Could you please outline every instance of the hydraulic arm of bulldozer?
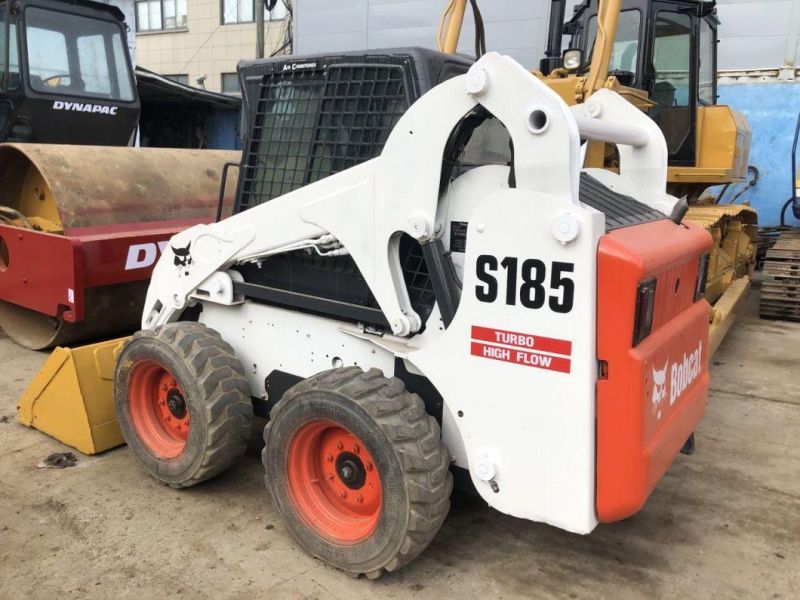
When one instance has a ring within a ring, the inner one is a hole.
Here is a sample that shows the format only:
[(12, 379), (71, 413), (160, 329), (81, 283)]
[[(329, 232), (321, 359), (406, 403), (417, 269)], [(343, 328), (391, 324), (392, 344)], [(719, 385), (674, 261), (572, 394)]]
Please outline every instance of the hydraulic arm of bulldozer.
[(592, 60), (588, 76), (584, 81), (583, 94), (585, 98), (603, 87), (608, 75), (608, 69), (617, 28), (621, 4), (621, 0), (602, 0), (600, 3), (597, 24), (597, 35), (595, 44), (592, 54)]
[(448, 3), (441, 17), (437, 39), (438, 49), (442, 52), (449, 54), (456, 54), (464, 18), (466, 10), (467, 0), (448, 0)]
[(666, 144), (656, 124), (615, 93), (603, 89), (593, 97), (592, 111), (585, 105), (568, 108), (551, 89), (508, 57), (489, 52), (464, 75), (439, 85), (412, 105), (393, 130), (380, 157), (270, 201), (215, 224), (193, 227), (174, 236), (155, 268), (143, 314), (143, 329), (150, 329), (176, 320), (193, 299), (228, 304), (242, 302), (233, 292), (233, 278), (226, 270), (235, 263), (258, 262), (271, 255), (309, 247), (321, 255), (351, 254), (396, 336), (405, 336), (420, 330), (420, 319), (411, 306), (397, 255), (400, 234), (405, 233), (424, 244), (437, 244), (437, 215), (441, 170), (440, 158), (456, 124), (480, 104), (504, 124), (513, 141), (516, 188), (565, 199), (577, 212), (581, 137), (620, 144), (621, 177), (608, 172), (598, 176), (617, 178), (620, 188), (670, 216), (676, 200), (666, 194)]
[[(596, 42), (592, 54), (592, 59), (588, 75), (582, 79), (581, 90), (576, 94), (584, 99), (605, 86), (621, 7), (621, 0), (601, 0), (599, 10)], [(467, 0), (449, 0), (447, 5), (441, 17), (437, 41), (439, 50), (449, 54), (456, 54), (466, 11)], [(563, 5), (566, 0), (552, 0), (552, 10), (554, 14), (563, 15)], [(551, 37), (558, 38), (560, 48), (560, 36), (551, 31)], [(562, 23), (557, 26), (559, 32)]]

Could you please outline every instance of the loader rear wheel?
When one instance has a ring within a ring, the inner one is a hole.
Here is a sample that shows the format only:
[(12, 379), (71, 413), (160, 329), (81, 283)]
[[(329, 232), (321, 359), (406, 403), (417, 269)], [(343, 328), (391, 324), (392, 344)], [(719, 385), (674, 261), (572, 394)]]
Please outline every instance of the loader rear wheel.
[(452, 484), (447, 451), (441, 440), (437, 421), (426, 413), (420, 396), (407, 392), (402, 382), (396, 378), (386, 379), (377, 368), (366, 372), (355, 366), (323, 372), (292, 387), (272, 409), (270, 422), (264, 430), (265, 447), (261, 453), (266, 472), (265, 480), (276, 507), (292, 535), (308, 552), (351, 574), (376, 578), (386, 571), (395, 571), (419, 555), (435, 536), (447, 515)]
[(146, 470), (161, 483), (177, 488), (190, 486), (210, 478), (230, 467), (245, 451), (253, 418), (253, 412), (249, 388), (244, 371), (233, 350), (216, 332), (199, 323), (181, 322), (167, 325), (156, 331), (139, 331), (124, 348), (117, 362), (115, 381), (115, 399), (117, 418), (124, 438)]

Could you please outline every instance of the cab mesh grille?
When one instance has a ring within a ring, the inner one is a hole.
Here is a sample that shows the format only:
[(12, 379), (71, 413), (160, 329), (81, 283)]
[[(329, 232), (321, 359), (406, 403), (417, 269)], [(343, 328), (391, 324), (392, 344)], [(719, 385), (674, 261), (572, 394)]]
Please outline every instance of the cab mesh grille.
[(291, 70), (264, 75), (261, 82), (253, 129), (242, 174), (243, 178), (236, 213), (361, 163), (379, 155), (393, 127), (410, 104), (403, 66), (387, 64), (343, 64), (308, 70)]

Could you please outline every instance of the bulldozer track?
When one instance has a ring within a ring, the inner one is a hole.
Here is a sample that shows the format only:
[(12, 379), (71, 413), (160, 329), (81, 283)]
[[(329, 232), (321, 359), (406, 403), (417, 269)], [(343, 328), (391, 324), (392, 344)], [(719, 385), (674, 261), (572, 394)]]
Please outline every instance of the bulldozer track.
[(782, 232), (773, 246), (767, 253), (764, 265), (760, 304), (760, 317), (765, 318), (794, 321), (800, 321), (800, 230), (792, 230)]

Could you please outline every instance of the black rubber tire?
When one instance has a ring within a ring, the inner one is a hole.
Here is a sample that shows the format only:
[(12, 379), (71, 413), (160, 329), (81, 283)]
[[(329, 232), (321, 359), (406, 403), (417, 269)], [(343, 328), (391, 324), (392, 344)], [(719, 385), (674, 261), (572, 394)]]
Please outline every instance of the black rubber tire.
[[(233, 465), (245, 452), (253, 419), (253, 411), (249, 386), (244, 371), (231, 346), (222, 339), (219, 333), (197, 322), (179, 322), (166, 325), (157, 330), (138, 331), (126, 345), (117, 360), (114, 391), (117, 418), (124, 438), (147, 472), (160, 482), (175, 488), (189, 487), (215, 476)], [(128, 402), (129, 377), (134, 366), (142, 360), (155, 360), (169, 370), (181, 386), (191, 421), (188, 438), (183, 452), (174, 459), (163, 459), (154, 454), (142, 441), (131, 420)]]
[[(355, 577), (363, 574), (372, 579), (401, 567), (417, 557), (428, 545), (439, 530), (449, 511), (452, 482), (447, 449), (441, 441), (439, 424), (426, 412), (420, 396), (407, 392), (404, 385), (398, 378), (385, 378), (377, 368), (365, 372), (357, 366), (323, 372), (299, 383), (287, 391), (271, 412), (271, 419), (264, 431), (265, 446), (262, 452), (266, 485), (272, 494), (275, 506), (291, 534), (310, 553)], [(288, 450), (293, 437), (302, 426), (317, 420), (330, 420), (343, 426), (363, 441), (373, 458), (380, 473), (383, 502), (377, 528), (368, 538), (354, 544), (342, 545), (329, 540), (310, 527), (297, 512), (289, 492), (286, 473)]]

